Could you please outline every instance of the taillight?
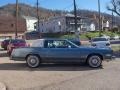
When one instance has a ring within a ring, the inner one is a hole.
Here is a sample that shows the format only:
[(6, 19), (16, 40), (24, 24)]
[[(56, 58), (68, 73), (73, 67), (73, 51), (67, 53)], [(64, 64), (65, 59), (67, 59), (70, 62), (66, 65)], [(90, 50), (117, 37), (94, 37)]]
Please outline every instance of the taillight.
[(14, 44), (11, 44), (11, 47), (14, 48), (15, 47)]

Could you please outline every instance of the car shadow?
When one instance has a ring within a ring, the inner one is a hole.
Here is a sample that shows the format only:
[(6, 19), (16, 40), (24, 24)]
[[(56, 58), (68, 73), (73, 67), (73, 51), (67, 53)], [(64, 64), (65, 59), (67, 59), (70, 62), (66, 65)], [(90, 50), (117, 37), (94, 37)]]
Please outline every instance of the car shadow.
[(101, 66), (100, 68), (90, 68), (88, 65), (84, 64), (42, 64), (37, 68), (30, 68), (24, 63), (4, 63), (2, 64), (1, 62), (0, 66), (0, 70), (8, 70), (23, 71), (83, 71), (96, 70), (105, 69)]
[(120, 58), (120, 51), (116, 51), (115, 50), (114, 55), (116, 58)]

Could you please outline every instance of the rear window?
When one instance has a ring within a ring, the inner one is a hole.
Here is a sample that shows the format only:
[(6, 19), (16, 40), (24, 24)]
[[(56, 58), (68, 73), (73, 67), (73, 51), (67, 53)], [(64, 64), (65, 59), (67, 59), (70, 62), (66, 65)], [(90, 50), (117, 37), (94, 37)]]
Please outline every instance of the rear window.
[(9, 42), (11, 40), (6, 40), (3, 42)]
[(18, 40), (11, 40), (11, 43), (25, 43), (25, 40), (20, 40), (16, 39)]
[(99, 41), (109, 41), (105, 38), (94, 38), (92, 41), (94, 42)]

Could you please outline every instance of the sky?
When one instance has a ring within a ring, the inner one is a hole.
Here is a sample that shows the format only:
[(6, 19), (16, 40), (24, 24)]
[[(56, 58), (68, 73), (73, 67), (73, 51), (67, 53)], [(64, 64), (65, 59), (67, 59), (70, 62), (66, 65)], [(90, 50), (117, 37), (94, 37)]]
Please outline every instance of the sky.
[[(73, 0), (39, 0), (39, 5), (42, 7), (50, 9), (54, 9), (57, 10), (55, 9), (62, 10), (70, 10), (68, 11), (73, 10)], [(98, 5), (97, 1), (99, 0), (76, 0), (77, 8), (82, 9), (93, 10), (98, 11)], [(106, 7), (109, 3), (111, 0), (100, 0), (101, 4), (101, 12), (111, 13), (106, 9)], [(34, 6), (36, 5), (36, 0), (17, 0), (21, 3), (25, 3), (30, 4)], [(8, 4), (13, 3), (14, 3), (17, 1), (15, 0), (0, 0), (0, 6), (10, 3)]]

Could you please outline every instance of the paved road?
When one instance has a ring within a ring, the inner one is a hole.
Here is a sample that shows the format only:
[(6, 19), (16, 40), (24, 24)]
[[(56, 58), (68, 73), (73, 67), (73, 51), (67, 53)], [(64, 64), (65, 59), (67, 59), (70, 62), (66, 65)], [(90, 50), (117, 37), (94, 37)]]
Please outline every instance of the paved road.
[(102, 67), (98, 69), (89, 68), (88, 66), (84, 65), (75, 65), (77, 64), (72, 65), (48, 64), (44, 64), (39, 67), (40, 68), (32, 69), (27, 67), (25, 63), (26, 62), (20, 62), (10, 61), (9, 58), (4, 55), (3, 57), (0, 57), (0, 82), (2, 82), (6, 85), (7, 89), (8, 90), (120, 90), (120, 58), (117, 58), (116, 60), (109, 62), (103, 62), (103, 67)]
[(110, 43), (113, 44), (120, 44), (120, 40), (111, 40)]

